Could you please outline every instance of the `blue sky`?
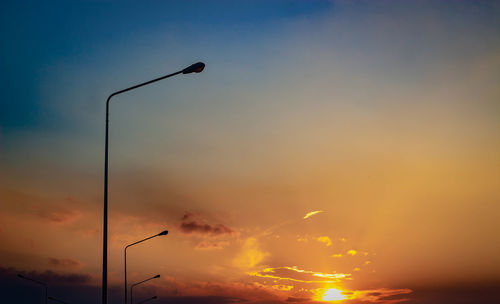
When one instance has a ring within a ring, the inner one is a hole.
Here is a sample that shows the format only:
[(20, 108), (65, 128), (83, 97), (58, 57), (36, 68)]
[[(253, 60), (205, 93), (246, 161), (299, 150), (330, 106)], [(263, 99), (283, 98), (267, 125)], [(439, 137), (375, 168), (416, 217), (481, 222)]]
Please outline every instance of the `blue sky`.
[(48, 114), (40, 103), (40, 86), (52, 66), (64, 63), (92, 61), (92, 63), (106, 61), (111, 59), (127, 61), (141, 58), (131, 58), (129, 49), (146, 48), (160, 45), (165, 52), (159, 61), (167, 61), (180, 56), (168, 52), (170, 43), (185, 46), (189, 53), (196, 53), (200, 56), (205, 55), (207, 51), (223, 53), (232, 45), (239, 44), (244, 41), (249, 45), (265, 36), (272, 37), (279, 33), (279, 27), (284, 21), (302, 16), (314, 16), (333, 5), (327, 1), (276, 1), (265, 4), (253, 1), (222, 1), (215, 4), (205, 1), (153, 1), (145, 3), (130, 1), (54, 1), (49, 3), (8, 1), (2, 4), (2, 38), (5, 43), (1, 50), (2, 60), (2, 81), (6, 89), (2, 90), (2, 128), (34, 126), (41, 124)]

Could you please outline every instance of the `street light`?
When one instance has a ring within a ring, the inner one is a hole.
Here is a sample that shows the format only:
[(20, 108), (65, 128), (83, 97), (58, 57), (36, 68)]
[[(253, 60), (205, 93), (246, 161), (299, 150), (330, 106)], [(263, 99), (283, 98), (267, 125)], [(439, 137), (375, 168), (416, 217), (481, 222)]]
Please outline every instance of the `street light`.
[(151, 300), (157, 299), (157, 296), (153, 296), (153, 297), (143, 300), (140, 302), (136, 304), (142, 304)]
[(103, 234), (103, 260), (102, 283), (102, 304), (108, 304), (107, 293), (107, 242), (108, 226), (107, 222), (108, 218), (108, 151), (109, 110), (109, 104), (112, 97), (131, 90), (156, 82), (179, 74), (199, 73), (204, 70), (205, 64), (201, 62), (198, 62), (184, 69), (174, 73), (151, 80), (125, 89), (112, 93), (108, 98), (106, 102), (106, 112), (105, 135), (105, 148), (104, 183), (104, 191)]
[(36, 280), (31, 278), (26, 277), (20, 274), (16, 275), (20, 278), (34, 282), (43, 286), (44, 286), (45, 290), (45, 304), (47, 304), (47, 298), (48, 288), (47, 284)]
[(166, 230), (157, 234), (139, 241), (133, 243), (126, 246), (124, 250), (124, 283), (125, 295), (125, 299), (124, 303), (127, 304), (127, 249), (132, 246), (143, 242), (150, 239), (160, 236), (163, 236), (168, 234), (168, 231)]
[(68, 303), (53, 297), (48, 297), (48, 299), (53, 301), (58, 302), (62, 304), (70, 304)]
[(144, 283), (148, 281), (156, 278), (160, 278), (160, 275), (159, 274), (155, 276), (142, 281), (131, 285), (130, 294), (131, 294), (130, 299), (131, 304), (133, 304), (133, 288), (137, 285)]

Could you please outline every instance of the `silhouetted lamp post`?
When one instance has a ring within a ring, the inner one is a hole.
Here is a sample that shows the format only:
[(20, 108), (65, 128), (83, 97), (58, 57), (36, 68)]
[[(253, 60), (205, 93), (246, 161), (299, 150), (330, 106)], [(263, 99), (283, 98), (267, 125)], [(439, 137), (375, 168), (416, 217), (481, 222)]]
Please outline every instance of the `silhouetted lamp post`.
[(132, 246), (143, 242), (150, 239), (160, 236), (163, 236), (168, 234), (168, 231), (166, 230), (157, 234), (144, 239), (133, 243), (126, 246), (124, 250), (124, 279), (125, 299), (124, 303), (127, 304), (127, 258), (127, 249)]
[(68, 303), (53, 297), (49, 297), (47, 298), (53, 301), (58, 302), (62, 304), (70, 304)]
[(142, 304), (151, 300), (157, 299), (157, 296), (154, 296), (152, 297), (141, 301), (137, 304)]
[(104, 180), (104, 206), (103, 219), (104, 217), (103, 226), (103, 261), (102, 284), (102, 304), (108, 304), (107, 297), (107, 239), (108, 227), (107, 223), (108, 215), (108, 148), (109, 113), (109, 104), (112, 97), (155, 82), (180, 74), (201, 73), (206, 65), (200, 61), (184, 69), (174, 73), (151, 80), (125, 89), (112, 93), (108, 98), (106, 102), (106, 112), (105, 135), (105, 157)]
[(18, 274), (18, 277), (34, 282), (40, 285), (44, 286), (45, 290), (45, 304), (47, 304), (47, 300), (48, 298), (47, 294), (48, 292), (48, 288), (47, 284), (36, 280), (31, 278), (26, 277), (20, 274)]
[(130, 294), (131, 292), (130, 300), (131, 304), (133, 304), (133, 288), (137, 285), (141, 284), (153, 279), (160, 278), (160, 275), (159, 274), (155, 276), (139, 282), (135, 283), (131, 285)]

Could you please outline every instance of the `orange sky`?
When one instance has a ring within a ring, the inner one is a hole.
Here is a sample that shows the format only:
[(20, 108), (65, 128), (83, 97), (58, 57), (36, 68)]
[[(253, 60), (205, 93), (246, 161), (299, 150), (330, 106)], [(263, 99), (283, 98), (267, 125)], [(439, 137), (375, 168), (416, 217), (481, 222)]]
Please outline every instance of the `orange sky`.
[[(451, 303), (461, 298), (487, 303), (496, 301), (500, 272), (500, 242), (497, 231), (500, 218), (500, 89), (500, 43), (497, 26), (498, 6), (488, 15), (486, 6), (466, 4), (435, 5), (428, 1), (421, 7), (397, 5), (390, 1), (356, 6), (340, 1), (328, 10), (273, 21), (270, 32), (237, 40), (226, 53), (203, 39), (198, 46), (207, 67), (203, 74), (178, 77), (116, 98), (111, 108), (109, 274), (111, 303), (121, 302), (123, 278), (123, 246), (167, 229), (170, 233), (129, 249), (129, 282), (136, 282), (157, 274), (162, 275), (137, 291), (137, 298), (158, 294), (160, 303), (231, 303), (242, 301), (251, 303), (320, 302), (337, 300), (341, 303)], [(52, 281), (55, 290), (64, 295), (64, 286), (94, 288), (89, 298), (97, 300), (101, 274), (102, 232), (103, 102), (111, 91), (190, 64), (191, 53), (175, 57), (156, 69), (157, 51), (134, 46), (122, 52), (125, 58), (145, 57), (145, 69), (135, 62), (120, 76), (103, 77), (124, 63), (118, 60), (100, 66), (101, 54), (119, 49), (119, 42), (111, 42), (84, 59), (58, 60), (41, 73), (37, 92), (46, 122), (34, 127), (2, 127), (0, 165), (0, 280), (21, 272)], [(143, 40), (162, 48), (157, 38), (167, 31), (161, 27)], [(471, 12), (486, 14), (482, 23)], [(173, 42), (168, 51), (183, 49)]]

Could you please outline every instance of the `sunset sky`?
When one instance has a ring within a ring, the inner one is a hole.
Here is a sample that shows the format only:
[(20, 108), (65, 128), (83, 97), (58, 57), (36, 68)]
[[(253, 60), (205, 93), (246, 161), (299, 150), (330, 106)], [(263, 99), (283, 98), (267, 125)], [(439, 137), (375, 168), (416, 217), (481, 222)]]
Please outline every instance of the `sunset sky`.
[(179, 70), (199, 60), (207, 63), (203, 73), (177, 76), (115, 97), (110, 106), (109, 229), (109, 304), (123, 303), (123, 250), (126, 245), (168, 229), (169, 233), (128, 249), (128, 279), (130, 285), (158, 274), (162, 276), (135, 288), (134, 303), (157, 294), (158, 299), (148, 303), (168, 304), (403, 303), (500, 303), (500, 1), (308, 1), (304, 0), (234, 1), (132, 1), (92, 0), (84, 1), (1, 1), (0, 15), (0, 303), (43, 303), (43, 287), (17, 277), (17, 273), (49, 284), (49, 295), (72, 304), (101, 303), (105, 100), (112, 92)]

